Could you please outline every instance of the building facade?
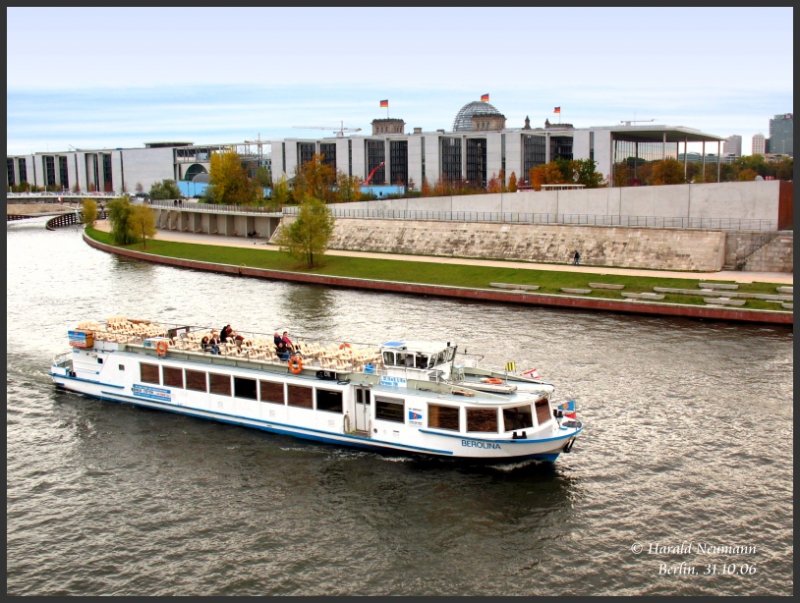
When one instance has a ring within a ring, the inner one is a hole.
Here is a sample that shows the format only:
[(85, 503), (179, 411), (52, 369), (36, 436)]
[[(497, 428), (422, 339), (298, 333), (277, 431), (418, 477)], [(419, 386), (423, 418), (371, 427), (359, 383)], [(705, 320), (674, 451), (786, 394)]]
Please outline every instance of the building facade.
[(793, 114), (790, 113), (776, 115), (769, 123), (769, 133), (770, 133), (767, 150), (770, 154), (780, 154), (793, 155)]
[(723, 153), (726, 157), (737, 158), (742, 156), (742, 137), (739, 135), (731, 135), (724, 140), (723, 147)]
[(759, 133), (752, 136), (752, 154), (755, 155), (757, 154), (762, 155), (766, 155), (766, 139), (764, 135)]

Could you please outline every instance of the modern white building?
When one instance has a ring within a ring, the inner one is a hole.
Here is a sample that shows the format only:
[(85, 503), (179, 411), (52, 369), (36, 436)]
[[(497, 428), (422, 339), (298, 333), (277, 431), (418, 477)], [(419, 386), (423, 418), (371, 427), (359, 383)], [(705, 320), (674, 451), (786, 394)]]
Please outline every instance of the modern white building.
[(742, 137), (739, 135), (731, 135), (724, 140), (723, 149), (723, 155), (736, 158), (741, 157), (742, 153)]

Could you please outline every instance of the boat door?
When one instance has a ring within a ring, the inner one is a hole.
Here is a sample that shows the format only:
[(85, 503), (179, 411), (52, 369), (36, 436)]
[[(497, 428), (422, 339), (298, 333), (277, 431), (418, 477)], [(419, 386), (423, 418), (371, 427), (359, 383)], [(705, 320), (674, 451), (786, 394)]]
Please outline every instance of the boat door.
[(371, 389), (363, 387), (355, 387), (355, 430), (369, 433), (371, 416)]

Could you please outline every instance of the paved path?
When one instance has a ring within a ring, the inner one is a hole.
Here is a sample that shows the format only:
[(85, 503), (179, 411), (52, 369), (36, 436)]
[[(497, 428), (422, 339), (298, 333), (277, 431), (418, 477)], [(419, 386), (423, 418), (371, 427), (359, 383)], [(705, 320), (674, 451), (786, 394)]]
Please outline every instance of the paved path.
[[(603, 275), (628, 275), (670, 278), (687, 278), (701, 280), (728, 281), (740, 283), (765, 282), (787, 285), (793, 285), (793, 274), (776, 272), (753, 272), (731, 271), (706, 272), (667, 271), (588, 266), (576, 266), (569, 264), (534, 263), (530, 262), (422, 256), (350, 251), (328, 250), (325, 254), (334, 255), (412, 261), (498, 267), (511, 267), (520, 269), (579, 272)], [(249, 239), (238, 237), (159, 230), (156, 239), (200, 244), (219, 245), (249, 248), (277, 249), (276, 246), (268, 244), (262, 239)], [(109, 231), (108, 221), (99, 221), (94, 225), (100, 230)]]

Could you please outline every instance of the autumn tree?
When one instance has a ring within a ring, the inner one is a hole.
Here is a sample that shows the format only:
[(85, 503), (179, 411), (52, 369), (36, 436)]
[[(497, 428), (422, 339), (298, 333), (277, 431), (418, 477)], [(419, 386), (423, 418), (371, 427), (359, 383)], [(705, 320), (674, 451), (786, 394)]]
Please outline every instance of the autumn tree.
[(431, 191), (431, 186), (428, 181), (427, 178), (423, 178), (422, 184), (421, 187), (421, 194), (423, 197), (427, 197), (431, 196), (432, 190)]
[(314, 154), (310, 160), (297, 167), (293, 184), (293, 190), (295, 199), (302, 202), (305, 198), (312, 198), (327, 202), (331, 202), (335, 200), (333, 188), (336, 182), (336, 174), (334, 169), (331, 165), (324, 163), (322, 154)]
[(206, 195), (210, 202), (229, 205), (253, 205), (263, 196), (261, 189), (255, 181), (249, 178), (238, 153), (231, 151), (212, 154), (210, 160), (209, 185)]
[(684, 167), (683, 164), (675, 159), (670, 159), (672, 158), (654, 162), (652, 165), (652, 174), (647, 183), (653, 185), (659, 185), (680, 184), (685, 183)]
[(334, 219), (327, 205), (321, 200), (311, 197), (307, 197), (301, 202), (297, 216), (290, 224), (282, 226), (281, 230), (277, 238), (277, 242), (282, 251), (288, 251), (289, 255), (298, 260), (305, 262), (306, 266), (310, 268), (314, 266), (319, 257), (324, 254), (333, 231)]
[(517, 190), (517, 178), (516, 174), (513, 170), (509, 178), (508, 191), (511, 192), (516, 192)]
[(272, 187), (272, 204), (279, 208), (292, 203), (292, 195), (285, 175), (282, 175), (279, 181)]
[(498, 193), (502, 192), (502, 186), (499, 178), (493, 173), (487, 184), (487, 191), (490, 193)]
[(98, 218), (98, 207), (96, 201), (90, 198), (87, 198), (82, 200), (82, 212), (81, 210), (83, 224), (93, 227), (95, 222)]
[(156, 232), (155, 221), (155, 214), (151, 207), (143, 204), (132, 205), (131, 212), (129, 218), (129, 226), (131, 231), (137, 240), (142, 242), (144, 248), (146, 248), (146, 240), (155, 236)]
[(349, 176), (340, 171), (336, 175), (336, 181), (335, 200), (339, 202), (359, 201), (361, 197), (361, 180), (356, 176)]
[(113, 199), (108, 204), (108, 216), (111, 226), (110, 234), (113, 242), (118, 245), (127, 245), (136, 242), (135, 234), (131, 227), (131, 217), (133, 206), (127, 196)]

